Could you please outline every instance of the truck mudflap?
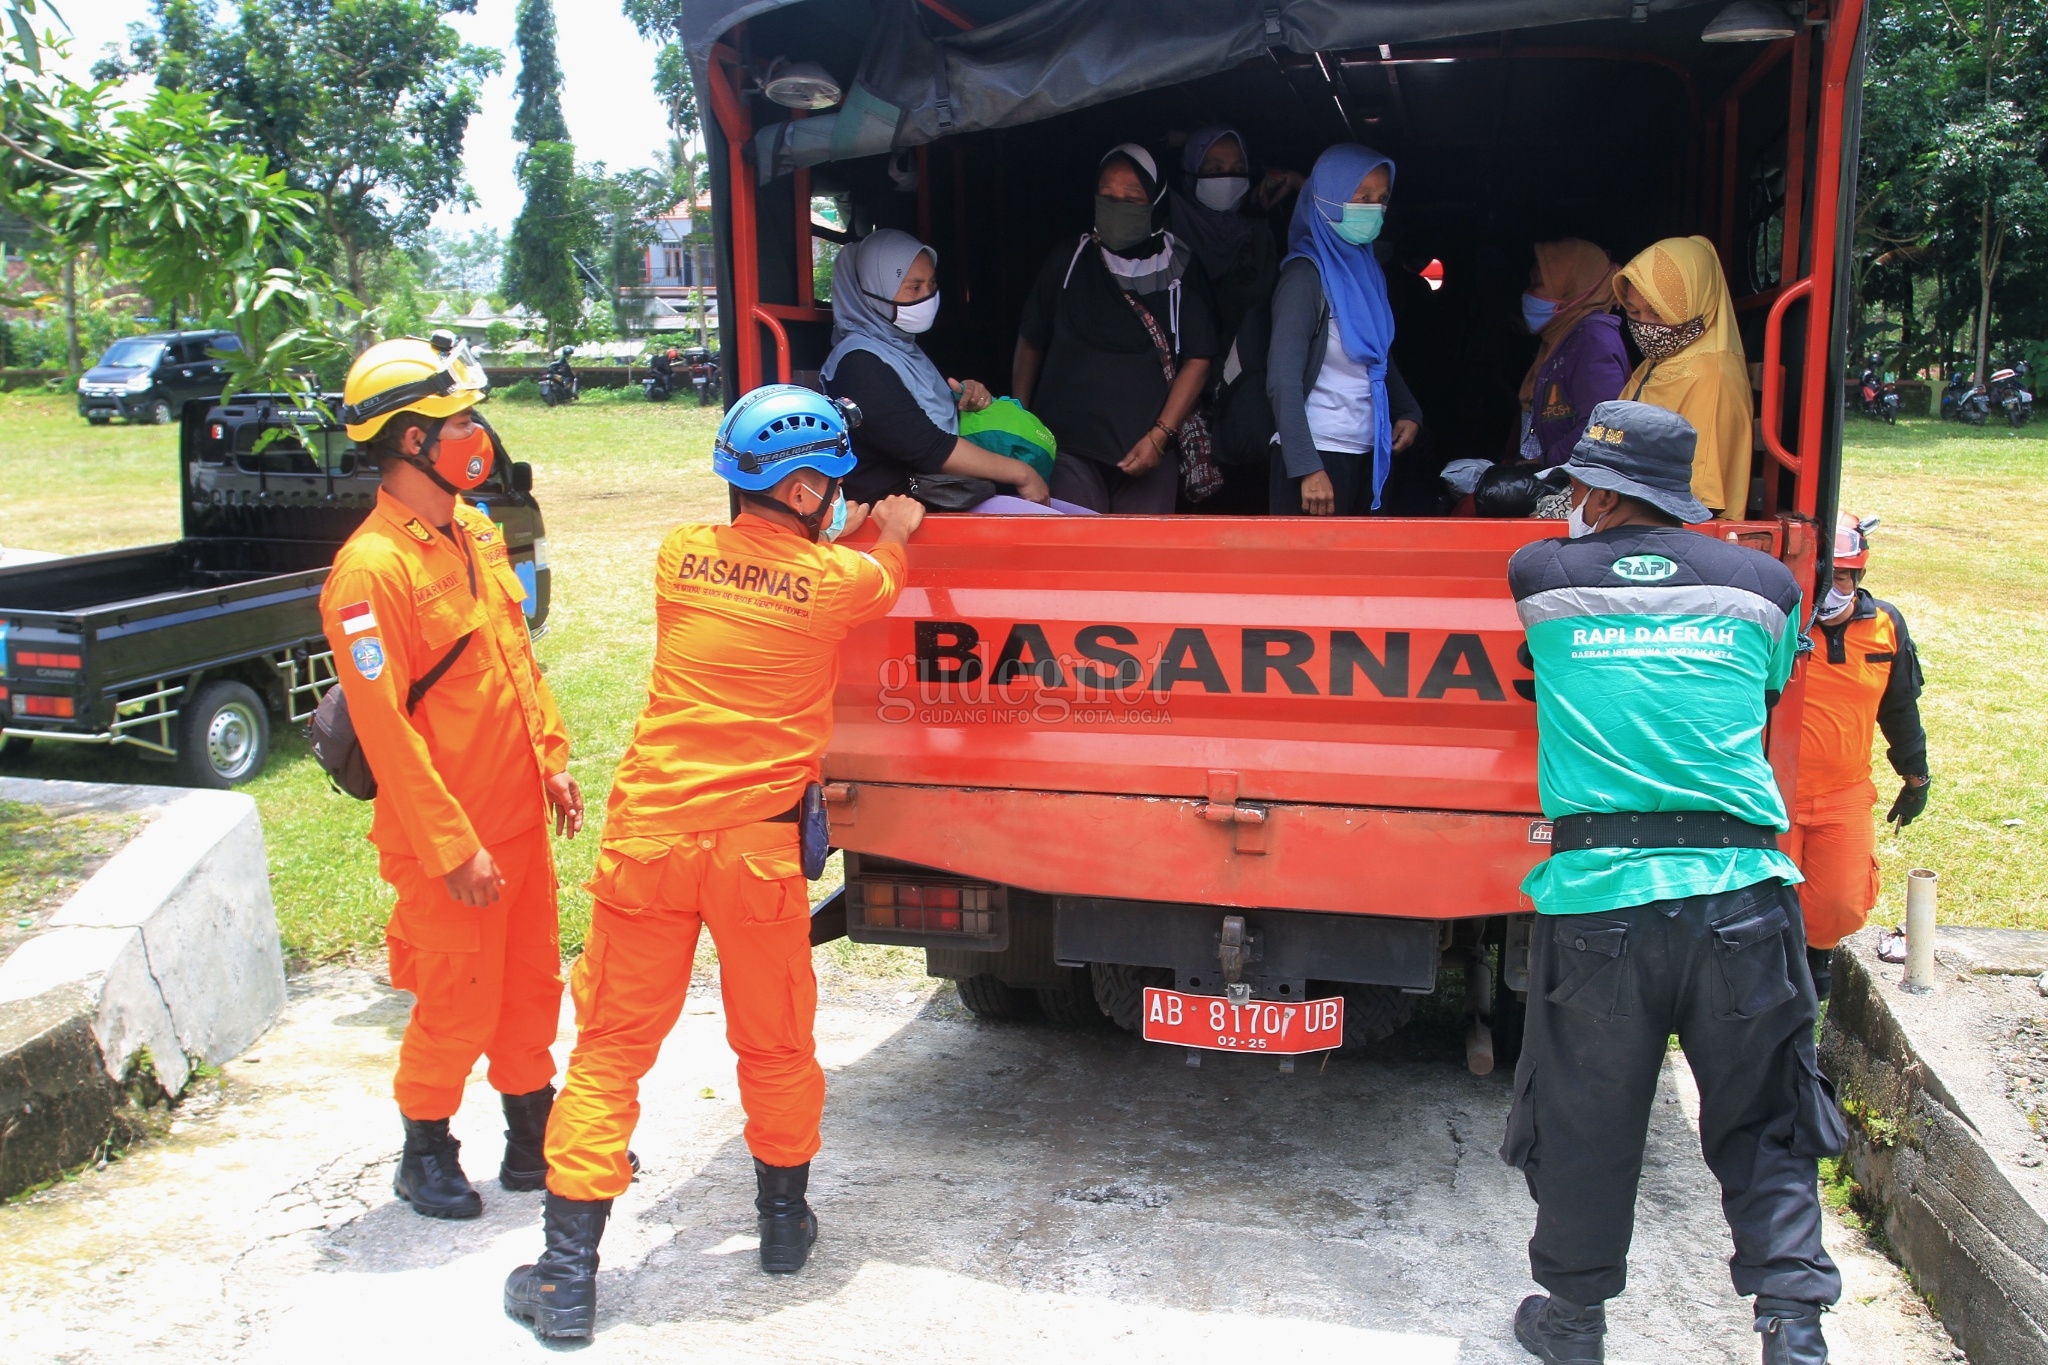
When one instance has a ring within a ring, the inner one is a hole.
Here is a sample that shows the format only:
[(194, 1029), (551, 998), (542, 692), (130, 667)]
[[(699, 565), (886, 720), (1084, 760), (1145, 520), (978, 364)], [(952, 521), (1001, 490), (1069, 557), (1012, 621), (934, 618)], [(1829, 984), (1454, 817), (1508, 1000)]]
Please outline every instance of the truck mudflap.
[(827, 783), (832, 842), (841, 848), (1049, 894), (1432, 919), (1514, 914), (1528, 910), (1519, 890), (1522, 875), (1549, 851), (1549, 822), (1527, 815), (1239, 801), (1230, 774), (1217, 773), (1205, 799), (859, 782)]

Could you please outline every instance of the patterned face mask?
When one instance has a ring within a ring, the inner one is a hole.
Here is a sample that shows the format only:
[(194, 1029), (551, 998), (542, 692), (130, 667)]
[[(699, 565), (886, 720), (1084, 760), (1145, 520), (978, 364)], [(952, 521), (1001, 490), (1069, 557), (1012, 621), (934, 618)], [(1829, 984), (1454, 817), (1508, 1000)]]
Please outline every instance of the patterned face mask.
[(1629, 319), (1628, 324), (1632, 337), (1645, 358), (1654, 361), (1675, 355), (1698, 340), (1704, 334), (1704, 318), (1700, 317), (1681, 324), (1648, 323)]

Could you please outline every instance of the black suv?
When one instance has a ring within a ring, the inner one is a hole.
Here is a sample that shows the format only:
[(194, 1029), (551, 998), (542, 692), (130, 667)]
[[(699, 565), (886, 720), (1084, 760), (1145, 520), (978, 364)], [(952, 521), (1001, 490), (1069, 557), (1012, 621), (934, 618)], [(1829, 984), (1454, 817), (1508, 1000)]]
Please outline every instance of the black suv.
[(218, 396), (225, 382), (225, 370), (215, 352), (239, 351), (241, 342), (232, 332), (209, 330), (150, 334), (118, 340), (78, 382), (78, 412), (94, 425), (105, 424), (117, 415), (131, 422), (158, 424), (170, 422), (187, 399)]

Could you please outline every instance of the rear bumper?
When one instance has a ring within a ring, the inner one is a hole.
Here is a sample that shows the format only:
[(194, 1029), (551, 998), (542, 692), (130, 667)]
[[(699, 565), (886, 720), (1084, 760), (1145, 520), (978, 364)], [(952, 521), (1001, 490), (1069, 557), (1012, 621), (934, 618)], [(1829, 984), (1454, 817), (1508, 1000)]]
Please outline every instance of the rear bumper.
[(1524, 913), (1530, 908), (1518, 889), (1524, 873), (1548, 852), (1547, 825), (1537, 816), (1247, 802), (1221, 805), (1198, 799), (866, 783), (831, 782), (827, 788), (833, 843), (843, 848), (1056, 896), (1436, 919)]

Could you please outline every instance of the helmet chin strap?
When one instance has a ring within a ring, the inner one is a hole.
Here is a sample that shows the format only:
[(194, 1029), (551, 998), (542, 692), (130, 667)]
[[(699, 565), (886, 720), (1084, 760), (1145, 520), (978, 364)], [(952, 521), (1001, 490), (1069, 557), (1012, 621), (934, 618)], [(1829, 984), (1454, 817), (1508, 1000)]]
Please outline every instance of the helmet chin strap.
[(800, 512), (791, 505), (764, 493), (743, 492), (743, 498), (771, 506), (792, 516), (804, 526), (811, 542), (816, 543), (819, 537), (820, 529), (831, 506), (840, 483), (839, 479), (829, 479), (826, 492), (819, 495), (820, 503), (814, 511), (808, 514)]

